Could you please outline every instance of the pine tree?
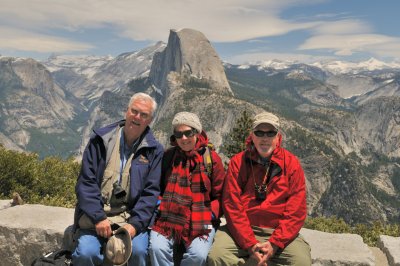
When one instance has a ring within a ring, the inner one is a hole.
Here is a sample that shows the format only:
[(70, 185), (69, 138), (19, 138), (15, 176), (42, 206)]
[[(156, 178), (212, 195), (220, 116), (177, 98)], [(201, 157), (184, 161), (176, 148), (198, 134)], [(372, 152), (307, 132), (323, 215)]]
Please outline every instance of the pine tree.
[(235, 124), (228, 135), (226, 140), (224, 144), (224, 153), (229, 159), (235, 154), (245, 149), (245, 141), (249, 134), (252, 126), (253, 120), (248, 112), (244, 109), (241, 116), (237, 119)]

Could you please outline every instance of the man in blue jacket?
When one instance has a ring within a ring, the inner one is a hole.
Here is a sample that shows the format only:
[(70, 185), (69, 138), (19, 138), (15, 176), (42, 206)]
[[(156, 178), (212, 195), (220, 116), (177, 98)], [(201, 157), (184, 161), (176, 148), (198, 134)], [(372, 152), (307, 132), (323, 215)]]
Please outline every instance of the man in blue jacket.
[(82, 166), (76, 186), (76, 193), (78, 202), (75, 211), (75, 225), (77, 229), (77, 246), (73, 253), (73, 265), (101, 265), (105, 259), (103, 254), (102, 247), (112, 235), (113, 230), (121, 226), (127, 229), (132, 239), (132, 253), (127, 265), (145, 265), (147, 257), (148, 237), (147, 228), (151, 220), (158, 198), (163, 147), (154, 137), (149, 127), (156, 109), (157, 105), (154, 99), (145, 93), (136, 93), (131, 98), (125, 115), (125, 119), (94, 131), (84, 152), (82, 160)]

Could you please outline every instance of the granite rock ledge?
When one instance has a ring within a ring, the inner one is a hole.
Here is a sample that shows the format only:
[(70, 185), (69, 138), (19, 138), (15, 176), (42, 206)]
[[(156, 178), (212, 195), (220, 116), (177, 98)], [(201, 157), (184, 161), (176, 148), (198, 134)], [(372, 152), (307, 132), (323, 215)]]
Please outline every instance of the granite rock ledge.
[[(52, 250), (65, 246), (63, 242), (64, 232), (70, 230), (73, 221), (74, 209), (27, 204), (13, 207), (10, 207), (10, 201), (4, 200), (0, 200), (0, 258), (0, 266), (11, 266), (30, 265), (33, 259)], [(351, 234), (334, 234), (306, 229), (302, 229), (301, 233), (311, 246), (313, 266), (328, 265), (347, 265), (351, 266), (362, 265), (380, 266), (387, 265), (400, 265), (400, 237), (396, 237), (380, 236), (379, 249), (375, 248), (375, 250), (367, 246), (359, 235)], [(376, 253), (378, 249), (384, 259), (377, 259)]]

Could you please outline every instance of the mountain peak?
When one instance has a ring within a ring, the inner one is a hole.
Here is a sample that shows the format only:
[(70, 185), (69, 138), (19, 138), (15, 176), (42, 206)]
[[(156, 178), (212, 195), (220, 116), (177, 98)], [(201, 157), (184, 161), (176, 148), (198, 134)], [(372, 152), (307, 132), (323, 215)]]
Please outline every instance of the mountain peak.
[(211, 88), (223, 92), (233, 95), (227, 80), (222, 62), (207, 38), (200, 31), (186, 28), (177, 30), (171, 28), (167, 46), (164, 51), (155, 54), (150, 73), (150, 78), (155, 86), (163, 92), (167, 90), (167, 77), (172, 71), (184, 77), (195, 79), (200, 82), (207, 82)]

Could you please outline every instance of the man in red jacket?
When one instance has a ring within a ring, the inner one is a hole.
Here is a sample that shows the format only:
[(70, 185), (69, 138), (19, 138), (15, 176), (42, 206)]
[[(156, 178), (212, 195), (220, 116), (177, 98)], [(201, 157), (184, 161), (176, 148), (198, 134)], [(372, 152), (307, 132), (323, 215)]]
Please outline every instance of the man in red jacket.
[(228, 226), (219, 229), (208, 257), (208, 265), (240, 265), (244, 264), (271, 265), (311, 265), (310, 247), (299, 234), (306, 218), (306, 190), (304, 173), (298, 159), (288, 151), (281, 147), (282, 136), (280, 132), (280, 122), (278, 117), (271, 113), (265, 112), (255, 116), (251, 133), (247, 140), (247, 149), (231, 157), (223, 190), (223, 208)]

